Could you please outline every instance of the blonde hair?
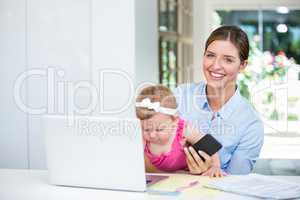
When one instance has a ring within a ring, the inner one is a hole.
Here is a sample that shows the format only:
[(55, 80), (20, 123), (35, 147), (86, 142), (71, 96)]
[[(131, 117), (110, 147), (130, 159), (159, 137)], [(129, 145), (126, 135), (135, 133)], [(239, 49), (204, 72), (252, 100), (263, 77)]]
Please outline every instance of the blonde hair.
[[(141, 102), (144, 98), (149, 98), (151, 102), (160, 102), (160, 105), (167, 108), (176, 109), (177, 107), (176, 99), (170, 89), (162, 85), (158, 85), (154, 86), (149, 86), (141, 90), (141, 91), (137, 97), (135, 102)], [(139, 119), (142, 120), (148, 119), (152, 117), (156, 112), (152, 109), (137, 107), (136, 108), (136, 114)]]

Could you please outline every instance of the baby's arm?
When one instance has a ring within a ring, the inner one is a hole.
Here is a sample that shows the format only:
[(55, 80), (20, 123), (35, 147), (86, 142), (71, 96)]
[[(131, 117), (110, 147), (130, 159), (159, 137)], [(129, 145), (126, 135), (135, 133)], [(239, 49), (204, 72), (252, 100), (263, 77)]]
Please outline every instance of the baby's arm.
[(187, 122), (184, 133), (185, 141), (183, 142), (186, 142), (190, 144), (194, 144), (200, 140), (204, 135), (205, 134), (201, 133), (197, 128), (195, 128), (192, 124), (188, 123)]
[(161, 173), (161, 171), (159, 170), (151, 163), (146, 154), (144, 154), (145, 168), (146, 172), (151, 173)]

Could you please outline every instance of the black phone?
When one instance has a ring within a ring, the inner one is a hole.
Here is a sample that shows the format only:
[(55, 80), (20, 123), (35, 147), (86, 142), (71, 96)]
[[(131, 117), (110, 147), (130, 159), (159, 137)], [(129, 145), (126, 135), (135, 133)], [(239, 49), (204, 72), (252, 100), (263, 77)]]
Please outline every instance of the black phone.
[(198, 151), (202, 151), (206, 153), (210, 156), (211, 156), (217, 152), (222, 148), (222, 144), (215, 139), (212, 135), (208, 134), (204, 135), (199, 141), (192, 145), (192, 146), (196, 151), (202, 160), (205, 161), (205, 159), (200, 155)]

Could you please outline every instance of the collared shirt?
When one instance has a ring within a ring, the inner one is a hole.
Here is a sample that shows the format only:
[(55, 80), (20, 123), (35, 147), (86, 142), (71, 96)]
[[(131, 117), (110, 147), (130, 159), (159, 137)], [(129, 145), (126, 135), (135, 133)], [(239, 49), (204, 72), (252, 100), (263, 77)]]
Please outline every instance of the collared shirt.
[(188, 121), (198, 128), (200, 132), (213, 135), (223, 146), (219, 153), (221, 164), (221, 168), (225, 171), (231, 174), (246, 174), (250, 173), (260, 153), (261, 148), (263, 144), (264, 135), (263, 124), (254, 109), (245, 98), (240, 95), (239, 89), (236, 89), (234, 94), (222, 107), (219, 111), (213, 112), (209, 105), (206, 94), (206, 85), (203, 81), (197, 84), (185, 84), (181, 85), (174, 90), (174, 94), (177, 100), (178, 106), (178, 110), (180, 117)]

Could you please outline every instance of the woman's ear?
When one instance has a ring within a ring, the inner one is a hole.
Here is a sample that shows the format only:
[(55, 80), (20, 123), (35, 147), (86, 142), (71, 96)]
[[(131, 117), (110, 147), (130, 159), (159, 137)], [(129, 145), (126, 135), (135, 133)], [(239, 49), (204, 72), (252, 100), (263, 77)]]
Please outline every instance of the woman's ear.
[(241, 72), (244, 71), (248, 63), (248, 60), (244, 60), (243, 62), (242, 60), (239, 71)]

